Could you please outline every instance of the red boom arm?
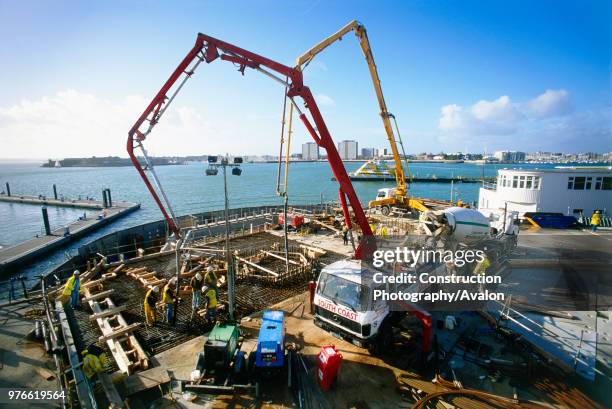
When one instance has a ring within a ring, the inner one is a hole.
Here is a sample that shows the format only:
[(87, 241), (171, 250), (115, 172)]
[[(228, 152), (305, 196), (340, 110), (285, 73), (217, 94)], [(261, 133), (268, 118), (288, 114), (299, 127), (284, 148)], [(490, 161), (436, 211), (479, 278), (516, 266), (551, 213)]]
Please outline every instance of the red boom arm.
[[(145, 160), (148, 160), (142, 143), (157, 123), (173, 99), (201, 62), (211, 63), (218, 58), (238, 65), (242, 74), (247, 67), (261, 72), (288, 86), (287, 96), (293, 101), (294, 97), (299, 96), (309, 111), (315, 124), (314, 128), (306, 115), (294, 104), (300, 113), (300, 118), (317, 144), (326, 150), (328, 161), (334, 175), (340, 186), (339, 192), (346, 223), (350, 227), (350, 220), (346, 197), (348, 199), (365, 239), (372, 236), (372, 231), (340, 157), (310, 89), (303, 84), (302, 72), (233, 45), (200, 33), (194, 46), (165, 83), (129, 131), (127, 145), (128, 154), (166, 220), (170, 230), (179, 238), (180, 232), (169, 202), (150, 164), (148, 164), (168, 209), (163, 203), (148, 177), (142, 165), (135, 155), (134, 148), (138, 147), (142, 149)], [(362, 240), (357, 249), (355, 256), (361, 259), (364, 244), (370, 240)], [(144, 123), (148, 122), (147, 130), (142, 130)], [(280, 78), (268, 70), (281, 74)], [(170, 96), (168, 94), (177, 85)], [(287, 82), (282, 78), (287, 78)]]

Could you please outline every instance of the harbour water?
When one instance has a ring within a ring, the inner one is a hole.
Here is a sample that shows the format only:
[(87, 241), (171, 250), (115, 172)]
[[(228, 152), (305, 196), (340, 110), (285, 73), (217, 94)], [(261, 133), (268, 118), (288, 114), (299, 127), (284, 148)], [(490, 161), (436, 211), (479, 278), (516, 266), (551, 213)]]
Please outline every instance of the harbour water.
[[(84, 243), (114, 230), (161, 219), (161, 214), (134, 168), (130, 167), (98, 168), (41, 168), (39, 162), (23, 163), (0, 163), (0, 191), (5, 189), (4, 183), (9, 181), (12, 194), (46, 195), (53, 197), (53, 183), (57, 185), (58, 193), (68, 198), (75, 198), (88, 196), (100, 199), (102, 189), (111, 188), (114, 200), (125, 200), (142, 204), (141, 210), (102, 229), (91, 235), (73, 243), (70, 247), (50, 255), (24, 271), (29, 276), (41, 273), (64, 259), (66, 255)], [(183, 165), (156, 167), (157, 172), (177, 214), (181, 215), (223, 208), (223, 176), (205, 176), (205, 163), (190, 163)], [(273, 163), (243, 164), (243, 171), (240, 177), (228, 176), (230, 207), (240, 207), (282, 203), (275, 193), (277, 164)], [(331, 170), (326, 162), (307, 162), (290, 164), (288, 193), (290, 205), (333, 200), (337, 199), (337, 182), (331, 181)], [(4, 203), (0, 203), (0, 245), (5, 246), (17, 243), (41, 233), (42, 219), (39, 206)], [(489, 164), (485, 166), (465, 163), (415, 163), (411, 165), (412, 175), (422, 177), (463, 176), (468, 177), (495, 176), (497, 169), (511, 166)], [(409, 188), (412, 196), (436, 199), (450, 199), (451, 184), (429, 183), (416, 183)], [(49, 215), (52, 226), (59, 226), (76, 219), (84, 213), (82, 209), (52, 208)], [(353, 182), (357, 193), (363, 203), (373, 198), (380, 187), (392, 187), (394, 182)], [(477, 200), (479, 184), (459, 184), (454, 184), (454, 198), (469, 202)], [(541, 165), (520, 164), (515, 167), (532, 168), (554, 167), (550, 164)], [(348, 172), (357, 169), (362, 163), (352, 162), (345, 165)]]

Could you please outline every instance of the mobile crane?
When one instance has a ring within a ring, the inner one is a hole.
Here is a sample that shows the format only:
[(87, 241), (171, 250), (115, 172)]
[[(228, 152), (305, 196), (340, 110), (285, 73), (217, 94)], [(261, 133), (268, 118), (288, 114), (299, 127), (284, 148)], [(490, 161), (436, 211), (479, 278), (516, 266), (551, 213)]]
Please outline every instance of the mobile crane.
[[(353, 31), (358, 40), (363, 53), (366, 60), (380, 109), (380, 114), (391, 149), (395, 164), (394, 174), (396, 181), (396, 187), (380, 189), (376, 198), (368, 203), (368, 208), (380, 208), (383, 214), (388, 215), (392, 207), (425, 211), (429, 210), (422, 200), (409, 197), (408, 192), (408, 186), (397, 144), (398, 141), (405, 161), (405, 154), (401, 137), (395, 116), (388, 111), (382, 90), (381, 83), (365, 27), (354, 19), (337, 32), (320, 42), (296, 59), (295, 70), (303, 71), (316, 56), (334, 43), (341, 40), (344, 35)], [(288, 138), (290, 142), (292, 128), (293, 105), (289, 105), (289, 113)], [(393, 120), (397, 134), (397, 141), (392, 127), (391, 118)], [(406, 169), (409, 170), (406, 162)]]
[[(181, 237), (181, 232), (169, 198), (164, 190), (144, 147), (144, 141), (158, 123), (185, 84), (202, 62), (211, 63), (216, 60), (229, 62), (237, 66), (240, 73), (244, 75), (247, 68), (257, 71), (280, 83), (285, 89), (285, 101), (289, 100), (292, 106), (299, 114), (300, 119), (317, 144), (326, 150), (329, 164), (335, 177), (339, 184), (339, 195), (347, 227), (351, 228), (347, 199), (355, 215), (356, 220), (362, 232), (363, 239), (355, 249), (355, 258), (359, 259), (368, 255), (366, 250), (371, 244), (372, 231), (332, 138), (311, 91), (303, 82), (303, 75), (300, 70), (282, 64), (205, 34), (199, 33), (192, 48), (180, 63), (128, 132), (127, 149), (130, 159), (144, 182), (168, 224), (168, 230), (174, 234), (177, 239)], [(295, 98), (300, 96), (315, 125), (296, 103)], [(134, 152), (139, 147), (145, 162), (142, 165)], [(151, 174), (155, 188), (145, 172), (145, 167)]]

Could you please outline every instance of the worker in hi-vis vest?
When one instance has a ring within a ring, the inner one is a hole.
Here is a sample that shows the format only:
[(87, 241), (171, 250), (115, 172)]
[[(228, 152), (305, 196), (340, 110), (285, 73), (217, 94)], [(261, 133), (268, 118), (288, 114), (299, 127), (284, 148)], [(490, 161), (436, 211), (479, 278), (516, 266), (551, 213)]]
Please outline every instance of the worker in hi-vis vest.
[(104, 350), (94, 344), (90, 344), (87, 349), (82, 351), (83, 361), (83, 371), (89, 381), (93, 380), (98, 373), (104, 372), (104, 369), (108, 362), (108, 359)]
[(595, 210), (591, 217), (591, 222), (592, 232), (597, 232), (597, 229), (601, 222), (601, 219), (599, 210)]
[(71, 299), (69, 305), (74, 309), (80, 305), (80, 296), (79, 298), (80, 290), (80, 270), (74, 270), (73, 274), (67, 281), (64, 287), (62, 297)]
[(203, 278), (199, 272), (190, 280), (190, 284), (192, 295), (192, 319), (199, 306), (201, 298), (201, 293), (200, 291), (203, 284)]
[(159, 287), (155, 286), (148, 290), (145, 296), (144, 301), (144, 307), (145, 321), (147, 325), (155, 324), (157, 316), (156, 311), (156, 306), (158, 299)]
[(177, 291), (176, 278), (172, 278), (164, 287), (162, 297), (162, 302), (165, 304), (166, 320), (167, 323), (171, 323), (172, 321), (174, 310), (174, 305), (176, 300), (175, 289)]
[(204, 295), (205, 300), (206, 308), (205, 320), (209, 322), (214, 322), (216, 318), (216, 312), (218, 303), (217, 296), (217, 292), (214, 288), (210, 288), (206, 286), (202, 287), (202, 292)]

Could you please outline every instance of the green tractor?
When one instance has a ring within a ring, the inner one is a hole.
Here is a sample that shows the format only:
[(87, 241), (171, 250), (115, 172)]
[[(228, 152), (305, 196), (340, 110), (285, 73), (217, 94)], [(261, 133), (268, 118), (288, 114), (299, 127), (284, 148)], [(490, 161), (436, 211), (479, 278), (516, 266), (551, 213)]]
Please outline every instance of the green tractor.
[(202, 378), (214, 377), (216, 384), (227, 384), (244, 382), (248, 378), (246, 361), (244, 352), (240, 351), (241, 344), (241, 340), (239, 328), (237, 324), (232, 322), (217, 322), (208, 337), (203, 347), (203, 351), (199, 353), (196, 368), (200, 373)]

